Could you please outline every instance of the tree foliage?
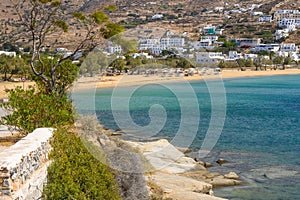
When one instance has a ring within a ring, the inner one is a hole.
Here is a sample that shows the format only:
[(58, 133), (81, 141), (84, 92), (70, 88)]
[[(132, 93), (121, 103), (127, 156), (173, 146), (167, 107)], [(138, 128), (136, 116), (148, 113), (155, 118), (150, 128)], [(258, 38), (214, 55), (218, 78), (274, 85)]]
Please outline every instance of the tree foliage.
[(22, 58), (17, 57), (13, 57), (2, 54), (1, 56), (0, 54), (0, 73), (3, 74), (3, 78), (1, 78), (5, 81), (11, 80), (11, 78), (15, 75), (21, 75), (27, 77), (25, 76), (29, 73), (28, 72), (29, 67)]
[[(22, 32), (23, 36), (27, 37), (31, 42), (32, 55), (29, 63), (34, 74), (40, 82), (43, 82), (47, 93), (55, 93), (62, 95), (65, 93), (67, 88), (62, 88), (64, 85), (68, 88), (68, 84), (60, 84), (59, 77), (62, 73), (59, 66), (63, 64), (65, 60), (67, 60), (75, 55), (81, 50), (93, 48), (102, 37), (108, 38), (124, 30), (120, 26), (109, 22), (109, 18), (103, 11), (99, 10), (89, 15), (86, 15), (80, 12), (76, 12), (71, 15), (65, 16), (63, 8), (66, 2), (51, 0), (18, 0), (14, 5), (17, 13), (20, 19), (20, 30), (24, 30)], [(49, 45), (53, 47), (58, 45), (63, 46), (60, 36), (69, 30), (69, 26), (75, 25), (81, 28), (83, 35), (77, 38), (71, 53), (69, 55), (56, 60), (56, 62), (45, 62), (45, 60), (41, 59), (43, 52), (43, 47)], [(67, 19), (71, 17), (77, 22)], [(71, 25), (69, 21), (73, 21)]]
[(73, 122), (73, 111), (71, 102), (68, 100), (66, 95), (59, 98), (53, 94), (52, 95), (37, 91), (34, 87), (30, 86), (28, 90), (25, 90), (20, 87), (15, 88), (17, 89), (5, 90), (8, 92), (10, 101), (2, 105), (5, 110), (11, 111), (11, 114), (1, 118), (1, 123), (9, 126), (13, 128), (16, 128), (25, 134), (31, 132), (35, 129), (41, 127), (55, 127), (67, 125)]
[[(79, 68), (77, 65), (73, 64), (71, 60), (68, 59), (63, 61), (57, 66), (55, 74), (55, 82), (56, 93), (59, 97), (60, 95), (64, 95), (67, 89), (71, 86), (78, 76), (79, 74)], [(53, 64), (58, 62), (58, 58), (52, 58), (42, 57), (41, 59), (43, 63), (43, 65), (39, 63), (35, 66), (39, 71), (43, 72), (44, 76), (50, 79), (52, 78), (51, 75), (51, 68)], [(33, 78), (36, 82), (38, 85), (40, 90), (46, 92), (50, 91), (49, 85), (39, 78), (40, 77), (35, 76)]]

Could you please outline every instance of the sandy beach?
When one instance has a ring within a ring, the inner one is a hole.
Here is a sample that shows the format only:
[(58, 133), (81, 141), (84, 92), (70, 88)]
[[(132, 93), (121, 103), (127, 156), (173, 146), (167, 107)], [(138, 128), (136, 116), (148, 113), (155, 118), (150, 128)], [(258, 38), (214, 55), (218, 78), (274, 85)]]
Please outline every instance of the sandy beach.
[(159, 75), (152, 75), (148, 76), (142, 75), (125, 75), (117, 76), (95, 77), (84, 77), (79, 79), (74, 85), (73, 89), (77, 90), (86, 89), (96, 88), (100, 89), (103, 88), (122, 87), (140, 85), (155, 83), (173, 82), (182, 81), (195, 81), (200, 80), (219, 79), (223, 79), (244, 77), (265, 76), (285, 75), (300, 74), (300, 69), (288, 69), (284, 70), (276, 70), (258, 71), (254, 71), (246, 70), (248, 71), (228, 70), (223, 70), (221, 74), (217, 75), (207, 75), (203, 76), (196, 74), (193, 76), (185, 76), (181, 75), (180, 77), (171, 76), (167, 76), (163, 77)]
[[(77, 82), (74, 85), (72, 89), (79, 90), (84, 89), (99, 88), (97, 89), (106, 88), (111, 88), (117, 86), (127, 86), (140, 85), (154, 83), (174, 82), (186, 80), (187, 81), (192, 81), (221, 78), (223, 79), (232, 78), (245, 77), (264, 76), (285, 75), (296, 74), (300, 74), (300, 69), (273, 70), (261, 71), (253, 71), (249, 70), (245, 71), (241, 71), (228, 69), (224, 69), (220, 75), (208, 75), (202, 76), (198, 74), (191, 76), (186, 77), (182, 75), (179, 77), (171, 76), (167, 76), (163, 77), (159, 75), (153, 75), (149, 76), (141, 75), (126, 75), (116, 76), (94, 77), (87, 77), (79, 78)], [(26, 88), (30, 85), (34, 85), (34, 83), (29, 81), (25, 82), (0, 82), (0, 98), (7, 98), (8, 96), (4, 89), (11, 89), (20, 86)]]

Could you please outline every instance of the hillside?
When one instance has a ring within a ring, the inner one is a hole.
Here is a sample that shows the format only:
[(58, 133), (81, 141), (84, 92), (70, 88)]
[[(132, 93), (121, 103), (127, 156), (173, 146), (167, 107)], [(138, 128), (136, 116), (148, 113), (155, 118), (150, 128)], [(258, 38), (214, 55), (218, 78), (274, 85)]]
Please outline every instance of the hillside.
[[(154, 0), (150, 1), (146, 0), (116, 0), (112, 1), (98, 0), (67, 0), (63, 2), (65, 17), (77, 10), (88, 14), (100, 9), (109, 4), (117, 5), (118, 10), (112, 13), (107, 13), (113, 21), (121, 24), (128, 29), (141, 25), (147, 25), (147, 27), (161, 27), (165, 29), (169, 29), (175, 32), (189, 32), (189, 36), (197, 39), (199, 36), (199, 28), (207, 24), (214, 24), (224, 29), (224, 35), (229, 38), (240, 37), (262, 37), (264, 42), (272, 42), (273, 38), (272, 34), (275, 30), (277, 24), (275, 22), (262, 24), (258, 22), (258, 16), (251, 16), (250, 12), (262, 12), (268, 15), (279, 9), (300, 9), (300, 0), (254, 0), (250, 1), (244, 0), (234, 0), (226, 2), (219, 0), (214, 1), (208, 0), (189, 0), (185, 1), (175, 0)], [(0, 18), (1, 36), (10, 33), (12, 29), (19, 30), (13, 25), (18, 18), (9, 0), (2, 0), (0, 3)], [(72, 47), (74, 39), (82, 33), (81, 27), (77, 27), (71, 20), (74, 26), (70, 28), (68, 35), (64, 38), (60, 38), (60, 46), (67, 42), (68, 47)], [(300, 38), (297, 32), (289, 37), (287, 41), (292, 41), (300, 44)], [(154, 20), (151, 18), (156, 14), (163, 14), (163, 19)], [(24, 38), (18, 41), (25, 43), (29, 41)], [(6, 41), (11, 39), (6, 38)]]

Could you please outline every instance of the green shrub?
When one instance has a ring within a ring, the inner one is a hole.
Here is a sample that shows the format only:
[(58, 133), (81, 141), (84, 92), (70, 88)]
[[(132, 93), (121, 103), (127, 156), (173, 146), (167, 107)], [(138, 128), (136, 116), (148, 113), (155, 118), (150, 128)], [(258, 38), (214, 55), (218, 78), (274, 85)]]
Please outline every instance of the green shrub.
[(116, 184), (113, 174), (110, 171), (108, 167), (99, 161), (90, 154), (81, 141), (80, 137), (74, 133), (70, 133), (65, 129), (58, 129), (54, 134), (51, 145), (54, 148), (50, 154), (50, 158), (54, 160), (48, 169), (48, 180), (43, 192), (44, 196), (44, 199), (58, 200), (67, 199), (86, 200), (91, 199), (95, 200), (102, 199), (113, 200), (121, 199)]
[(35, 88), (30, 85), (28, 90), (25, 90), (20, 87), (14, 89), (6, 90), (9, 95), (9, 102), (2, 104), (2, 107), (7, 110), (12, 112), (11, 114), (6, 116), (1, 119), (1, 123), (9, 126), (10, 127), (15, 127), (23, 133), (27, 133), (31, 132), (35, 129), (41, 127), (55, 127), (67, 125), (73, 122), (73, 111), (71, 102), (67, 98), (67, 96), (58, 96), (54, 94), (46, 94), (41, 92), (37, 92)]
[(247, 26), (247, 30), (250, 32), (252, 32), (256, 31), (256, 27), (250, 27), (252, 26), (248, 27)]

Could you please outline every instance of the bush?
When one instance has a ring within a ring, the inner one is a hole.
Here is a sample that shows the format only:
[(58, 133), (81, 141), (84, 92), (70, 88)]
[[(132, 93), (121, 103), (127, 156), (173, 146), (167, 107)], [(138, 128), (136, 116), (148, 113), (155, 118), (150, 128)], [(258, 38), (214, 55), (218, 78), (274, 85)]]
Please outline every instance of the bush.
[(66, 199), (86, 200), (89, 199), (105, 199), (114, 200), (121, 199), (113, 176), (108, 167), (99, 161), (90, 154), (81, 141), (79, 136), (74, 133), (70, 133), (65, 129), (60, 128), (55, 132), (51, 143), (53, 150), (50, 154), (50, 158), (54, 160), (48, 169), (48, 180), (43, 192), (45, 199), (57, 200)]
[(46, 94), (41, 92), (37, 92), (35, 88), (30, 85), (28, 90), (25, 90), (18, 86), (16, 89), (5, 90), (9, 95), (9, 102), (2, 104), (2, 107), (7, 110), (12, 112), (11, 114), (6, 116), (1, 119), (1, 123), (9, 126), (10, 127), (16, 127), (20, 131), (24, 133), (28, 133), (39, 127), (55, 127), (67, 125), (74, 122), (73, 119), (73, 112), (72, 105), (70, 101), (68, 101), (67, 96), (58, 96), (54, 94)]

